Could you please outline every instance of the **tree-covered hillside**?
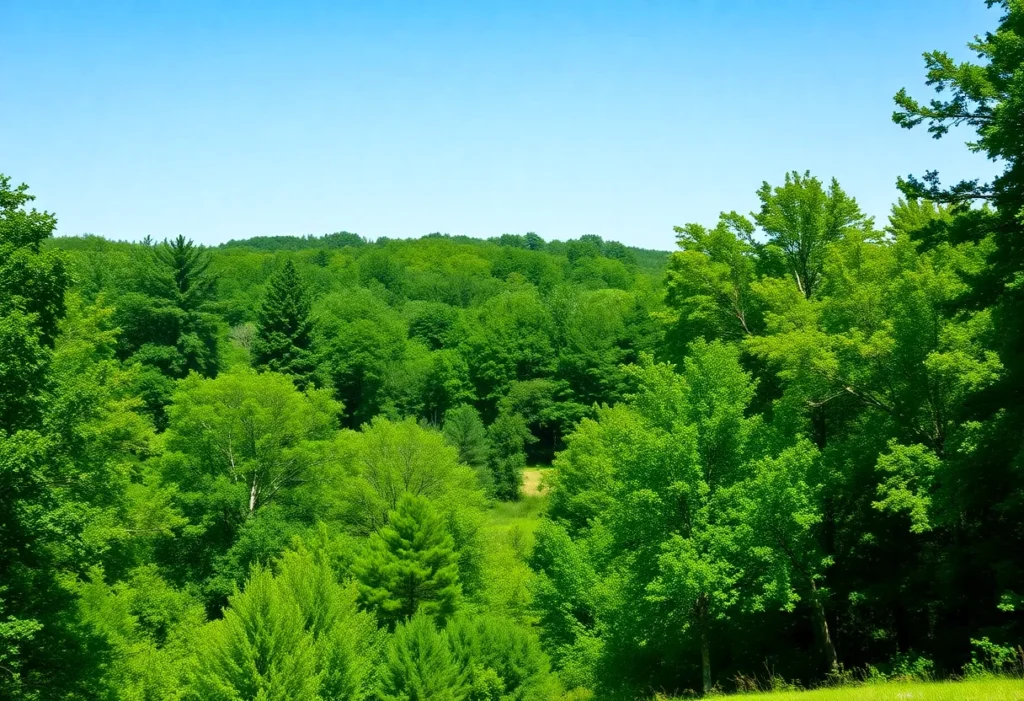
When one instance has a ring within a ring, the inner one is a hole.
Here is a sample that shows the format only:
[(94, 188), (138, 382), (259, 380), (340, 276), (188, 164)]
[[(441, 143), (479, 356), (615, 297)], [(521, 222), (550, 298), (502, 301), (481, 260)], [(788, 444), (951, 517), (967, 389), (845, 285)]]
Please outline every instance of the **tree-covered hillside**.
[(0, 698), (16, 700), (441, 700), (630, 699), (778, 685), (1024, 673), (1024, 151), (1024, 3), (992, 0), (1004, 13), (998, 28), (972, 44), (978, 63), (957, 63), (940, 51), (925, 56), (936, 99), (923, 103), (901, 90), (893, 121), (943, 137), (954, 124), (975, 129), (972, 145), (1004, 167), (996, 180), (943, 186), (935, 172), (905, 178), (887, 221), (872, 220), (838, 181), (794, 170), (750, 185), (759, 207), (676, 227), (678, 250), (668, 255), (594, 237), (550, 242), (530, 233), (486, 240), (437, 234), (411, 239), (369, 241), (354, 233), (246, 239), (210, 248), (188, 238), (127, 244), (93, 236), (53, 238), (56, 216), (33, 209), (29, 188), (0, 175)]

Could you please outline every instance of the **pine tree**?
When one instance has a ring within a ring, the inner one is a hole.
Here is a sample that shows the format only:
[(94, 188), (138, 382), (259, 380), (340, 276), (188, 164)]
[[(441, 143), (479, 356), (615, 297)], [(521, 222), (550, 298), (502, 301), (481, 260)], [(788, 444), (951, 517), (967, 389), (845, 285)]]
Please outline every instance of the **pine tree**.
[(305, 388), (312, 380), (314, 365), (311, 351), (313, 326), (310, 316), (310, 303), (306, 289), (292, 262), (288, 261), (280, 272), (272, 277), (267, 295), (258, 313), (256, 335), (252, 347), (253, 364), (256, 368), (291, 375), (300, 388)]
[(468, 696), (467, 676), (463, 665), (452, 651), (446, 631), (437, 631), (434, 623), (429, 616), (422, 612), (412, 617), (408, 622), (398, 626), (390, 641), (384, 663), (380, 671), (381, 678), (378, 696), (385, 701), (460, 701)]
[(252, 573), (244, 592), (233, 595), (223, 619), (208, 623), (200, 632), (197, 642), (196, 666), (191, 675), (190, 686), (196, 697), (208, 700), (261, 699), (268, 701), (282, 701), (318, 698), (320, 676), (317, 672), (317, 657), (313, 636), (303, 628), (305, 617), (295, 601), (267, 570), (257, 569)]
[(471, 699), (487, 699), (500, 698), (506, 701), (523, 701), (553, 697), (557, 681), (551, 673), (549, 660), (542, 650), (536, 634), (529, 628), (518, 623), (514, 620), (489, 613), (471, 615), (459, 615), (448, 625), (445, 631), (456, 657), (468, 672)]
[(207, 250), (180, 235), (171, 241), (166, 241), (152, 250), (156, 264), (155, 274), (149, 280), (154, 296), (171, 301), (177, 307), (186, 312), (197, 312), (215, 297), (216, 278), (208, 271), (211, 261), (211, 256)]
[(373, 609), (383, 623), (394, 624), (407, 619), (419, 611), (442, 621), (453, 613), (461, 592), (458, 576), (457, 559), (452, 539), (425, 498), (406, 494), (389, 516), (389, 522), (372, 536), (364, 556), (357, 561), (354, 568), (359, 583), (360, 601), (364, 608)]
[(309, 550), (300, 544), (299, 549), (286, 552), (278, 561), (276, 581), (297, 605), (307, 630), (313, 638), (321, 676), (319, 692), (323, 700), (344, 699), (355, 701), (366, 698), (372, 687), (375, 666), (380, 659), (387, 633), (378, 629), (373, 615), (358, 610), (356, 586), (350, 582), (339, 583), (322, 550)]
[(459, 461), (477, 469), (486, 467), (489, 449), (486, 429), (476, 409), (472, 405), (465, 404), (448, 410), (445, 414), (442, 432), (447, 442), (459, 451)]

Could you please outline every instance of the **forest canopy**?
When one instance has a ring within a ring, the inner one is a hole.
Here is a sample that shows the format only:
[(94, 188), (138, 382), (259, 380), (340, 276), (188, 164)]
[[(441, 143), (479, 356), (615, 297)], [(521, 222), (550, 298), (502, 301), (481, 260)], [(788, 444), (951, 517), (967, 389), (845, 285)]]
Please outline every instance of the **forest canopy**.
[[(893, 122), (943, 138), (970, 130), (970, 145), (1003, 168), (995, 179), (944, 185), (934, 170), (903, 178), (886, 222), (871, 218), (836, 178), (793, 170), (750, 185), (757, 208), (675, 227), (678, 251), (654, 252), (593, 236), (550, 242), (533, 233), (370, 240), (354, 233), (258, 237), (207, 247), (183, 235), (169, 240), (111, 241), (98, 236), (55, 237), (56, 216), (33, 208), (29, 188), (0, 175), (0, 695), (16, 700), (446, 699), (450, 701), (635, 698), (730, 689), (766, 675), (804, 683), (1008, 671), (1024, 638), (1024, 303), (1024, 4), (991, 0), (1003, 12), (998, 28), (971, 43), (977, 62), (958, 63), (940, 50), (924, 55), (932, 100), (898, 92)], [(543, 475), (539, 488), (523, 489), (525, 472)]]

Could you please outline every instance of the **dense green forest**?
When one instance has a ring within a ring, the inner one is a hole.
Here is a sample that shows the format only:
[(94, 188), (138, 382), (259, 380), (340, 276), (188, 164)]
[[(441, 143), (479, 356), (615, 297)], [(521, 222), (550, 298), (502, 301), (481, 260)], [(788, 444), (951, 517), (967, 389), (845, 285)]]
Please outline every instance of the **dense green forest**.
[[(810, 684), (872, 678), (1007, 671), (1024, 641), (1024, 29), (1021, 0), (989, 0), (1004, 11), (999, 28), (972, 43), (978, 63), (957, 63), (940, 51), (924, 57), (935, 100), (897, 94), (895, 124), (944, 136), (955, 126), (1003, 169), (998, 178), (944, 186), (933, 171), (903, 179), (887, 222), (874, 221), (839, 183), (807, 173), (766, 174), (756, 211), (678, 227), (676, 253), (642, 250), (592, 236), (549, 242), (532, 233), (484, 239), (433, 234), (416, 239), (370, 241), (354, 233), (252, 238), (209, 248), (189, 240), (115, 242), (96, 236), (54, 238), (56, 216), (32, 208), (29, 188), (0, 176), (0, 699), (168, 699), (404, 699), (453, 701), (632, 698), (739, 689), (780, 678)], [(521, 490), (525, 468), (544, 468), (541, 496)]]

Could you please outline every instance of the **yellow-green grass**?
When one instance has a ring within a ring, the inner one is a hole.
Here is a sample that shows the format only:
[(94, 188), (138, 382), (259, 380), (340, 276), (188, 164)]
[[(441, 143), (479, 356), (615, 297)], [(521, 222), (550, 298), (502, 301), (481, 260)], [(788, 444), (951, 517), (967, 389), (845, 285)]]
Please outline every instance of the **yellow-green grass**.
[(745, 694), (739, 697), (760, 701), (1024, 701), (1024, 680), (1004, 678), (985, 678), (976, 680), (944, 682), (915, 682), (901, 683), (893, 682), (847, 687), (826, 688), (807, 691), (788, 691)]
[[(521, 499), (515, 502), (494, 502), (488, 510), (485, 531), (500, 539), (515, 542), (517, 551), (528, 551), (532, 545), (533, 535), (546, 508), (548, 499), (547, 490), (525, 490)], [(531, 481), (535, 485), (540, 483), (540, 475), (550, 470), (550, 468), (527, 468), (524, 472), (524, 485)]]
[(536, 496), (548, 493), (549, 487), (544, 478), (553, 469), (548, 467), (532, 467), (524, 469), (522, 491), (525, 496)]
[(486, 512), (482, 532), (485, 545), (486, 570), (501, 575), (489, 578), (482, 596), (486, 602), (488, 609), (524, 620), (531, 619), (531, 605), (530, 582), (534, 576), (527, 563), (534, 541), (534, 534), (540, 522), (548, 500), (546, 493), (532, 495), (526, 494), (517, 502), (493, 502)]

